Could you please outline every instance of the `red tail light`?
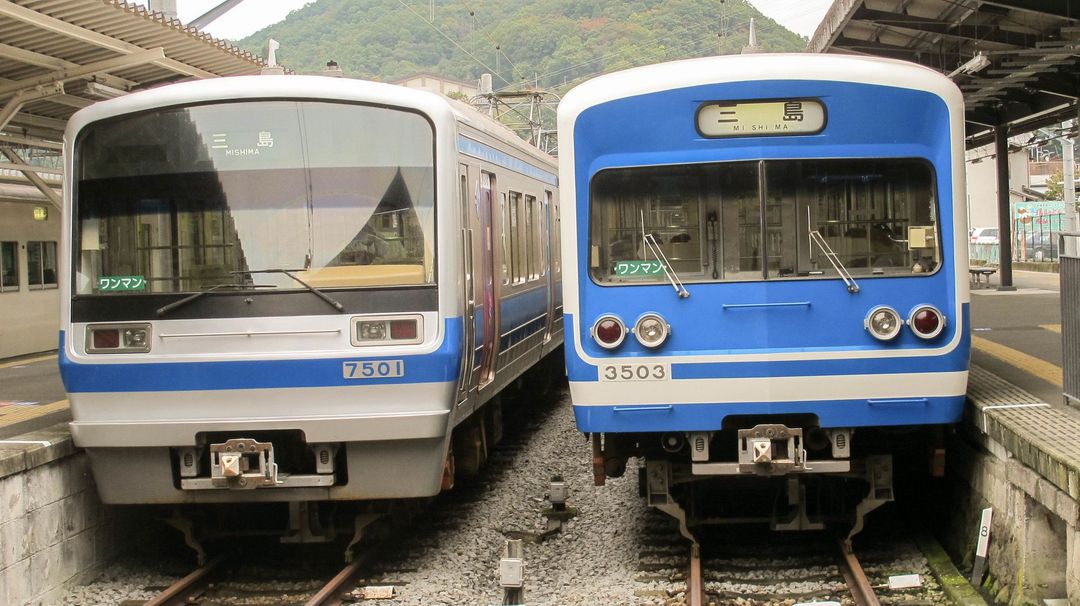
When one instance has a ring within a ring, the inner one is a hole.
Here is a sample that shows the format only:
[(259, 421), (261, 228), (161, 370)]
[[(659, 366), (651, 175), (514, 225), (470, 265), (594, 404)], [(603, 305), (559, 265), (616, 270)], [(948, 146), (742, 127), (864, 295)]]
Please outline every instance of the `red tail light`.
[(911, 312), (908, 320), (908, 324), (914, 333), (919, 337), (925, 339), (931, 339), (938, 336), (944, 329), (946, 322), (944, 317), (934, 306), (924, 305), (916, 308)]
[(392, 320), (390, 323), (390, 338), (393, 340), (415, 340), (418, 334), (417, 325), (417, 321), (412, 319), (405, 320)]
[(613, 349), (619, 346), (623, 341), (627, 332), (624, 324), (619, 318), (613, 315), (607, 315), (599, 318), (593, 326), (592, 331), (593, 337), (600, 346), (606, 349)]
[(119, 329), (97, 329), (92, 331), (93, 339), (93, 349), (115, 349), (119, 348), (120, 342), (120, 333)]

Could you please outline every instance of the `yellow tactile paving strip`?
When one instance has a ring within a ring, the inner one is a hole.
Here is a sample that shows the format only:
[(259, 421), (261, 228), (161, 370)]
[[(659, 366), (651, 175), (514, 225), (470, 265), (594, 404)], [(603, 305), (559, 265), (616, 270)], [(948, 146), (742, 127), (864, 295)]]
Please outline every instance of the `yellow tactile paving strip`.
[(56, 354), (50, 354), (38, 357), (20, 359), (2, 363), (0, 363), (0, 369), (13, 368), (11, 367), (22, 366), (52, 359), (56, 359)]
[(33, 419), (38, 418), (51, 413), (66, 410), (69, 404), (67, 399), (45, 404), (23, 405), (16, 405), (0, 406), (0, 427), (6, 427), (16, 423)]
[(1051, 384), (1061, 388), (1063, 384), (1062, 368), (1055, 365), (1020, 351), (978, 336), (972, 336), (972, 347)]

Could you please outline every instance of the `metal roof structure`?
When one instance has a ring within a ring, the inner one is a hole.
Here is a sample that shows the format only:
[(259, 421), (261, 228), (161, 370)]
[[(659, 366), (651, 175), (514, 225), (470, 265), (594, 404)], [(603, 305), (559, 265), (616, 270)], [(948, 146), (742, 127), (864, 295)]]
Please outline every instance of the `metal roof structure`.
[[(1080, 117), (1080, 0), (835, 0), (808, 45), (807, 51), (862, 54), (912, 61), (949, 75), (964, 94), (967, 143), (969, 149), (993, 143), (996, 157), (997, 205), (999, 226), (1012, 225), (1008, 168), (1009, 137)], [(1016, 290), (1012, 283), (1012, 237), (1002, 237), (999, 252), (999, 290)]]
[(808, 44), (809, 52), (866, 54), (916, 62), (951, 76), (964, 93), (969, 148), (994, 142), (994, 127), (1004, 126), (1010, 136), (1077, 117), (1080, 92), (1080, 0), (836, 0)]
[(28, 150), (41, 154), (60, 156), (62, 135), (68, 118), (76, 111), (96, 101), (147, 88), (183, 80), (258, 73), (265, 64), (261, 59), (172, 18), (123, 0), (0, 0), (0, 181), (30, 182), (55, 203), (59, 202), (53, 186), (58, 182), (59, 164), (49, 168), (30, 166), (24, 161)]

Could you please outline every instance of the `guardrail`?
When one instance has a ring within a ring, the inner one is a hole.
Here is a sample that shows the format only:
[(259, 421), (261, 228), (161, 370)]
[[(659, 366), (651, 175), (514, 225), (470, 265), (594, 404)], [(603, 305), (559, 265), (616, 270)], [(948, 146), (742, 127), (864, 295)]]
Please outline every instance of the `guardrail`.
[(1065, 244), (1066, 238), (1077, 238), (1080, 244), (1080, 232), (1059, 232), (1057, 240), (1061, 254), (1059, 258), (1061, 320), (1063, 356), (1063, 396), (1066, 404), (1080, 407), (1080, 255), (1068, 255)]

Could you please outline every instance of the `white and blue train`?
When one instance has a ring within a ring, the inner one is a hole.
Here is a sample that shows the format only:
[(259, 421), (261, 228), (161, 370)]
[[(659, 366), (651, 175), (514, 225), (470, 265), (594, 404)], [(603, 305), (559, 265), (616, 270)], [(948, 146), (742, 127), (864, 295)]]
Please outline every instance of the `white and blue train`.
[(253, 76), (176, 84), (94, 105), (73, 116), (67, 129), (60, 364), (73, 415), (72, 437), (88, 454), (102, 499), (107, 503), (205, 503), (395, 499), (433, 495), (453, 483), (454, 472), (476, 467), (501, 431), (498, 393), (562, 343), (556, 161), (473, 108), (431, 93), (383, 84), (325, 77)]
[(965, 397), (970, 342), (963, 159), (964, 118), (961, 91), (942, 74), (905, 62), (831, 55), (763, 54), (699, 59), (637, 68), (596, 78), (567, 93), (558, 111), (562, 186), (568, 374), (578, 429), (592, 434), (596, 481), (622, 474), (629, 456), (645, 456), (644, 489), (651, 503), (682, 516), (679, 500), (739, 481), (775, 487), (776, 503), (717, 499), (710, 513), (747, 519), (761, 514), (779, 528), (817, 528), (816, 503), (846, 492), (828, 489), (830, 478), (853, 478), (860, 514), (892, 498), (893, 454), (914, 443), (915, 427), (950, 425), (960, 418)]

